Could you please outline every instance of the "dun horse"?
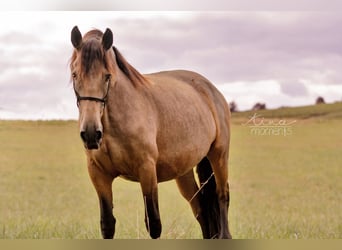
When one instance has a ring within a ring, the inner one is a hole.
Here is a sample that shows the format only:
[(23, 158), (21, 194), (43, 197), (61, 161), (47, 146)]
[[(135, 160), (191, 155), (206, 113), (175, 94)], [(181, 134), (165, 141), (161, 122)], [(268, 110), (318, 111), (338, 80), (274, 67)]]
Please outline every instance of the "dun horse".
[[(100, 223), (103, 238), (114, 238), (116, 220), (113, 215), (112, 184), (116, 176), (140, 183), (145, 207), (145, 223), (151, 238), (159, 238), (162, 230), (158, 204), (158, 183), (175, 179), (181, 194), (190, 204), (193, 212), (200, 225), (204, 238), (231, 238), (228, 226), (229, 191), (228, 182), (228, 162), (230, 131), (230, 111), (225, 99), (207, 79), (196, 73), (182, 70), (161, 72), (143, 75), (128, 63), (113, 44), (113, 35), (110, 29), (106, 29), (105, 34), (98, 30), (91, 30), (82, 37), (77, 25), (71, 31), (71, 41), (74, 49), (70, 62), (73, 84), (79, 110), (79, 124), (80, 136), (85, 146), (89, 174), (98, 195), (100, 207)], [(197, 171), (202, 187), (199, 187), (194, 178), (193, 166), (197, 166)]]

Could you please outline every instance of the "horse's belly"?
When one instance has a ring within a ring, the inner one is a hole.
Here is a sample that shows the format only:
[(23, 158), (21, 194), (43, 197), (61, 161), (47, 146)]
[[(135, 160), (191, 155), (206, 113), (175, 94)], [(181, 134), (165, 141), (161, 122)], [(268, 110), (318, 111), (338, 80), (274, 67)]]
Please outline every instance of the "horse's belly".
[(139, 182), (139, 178), (138, 180), (137, 176), (122, 174), (121, 173), (120, 177), (126, 180), (134, 182)]
[(158, 154), (157, 166), (158, 180), (162, 181), (174, 179), (185, 174), (198, 164), (207, 154), (209, 151), (213, 141), (215, 140), (216, 130), (214, 122), (203, 123), (193, 124), (193, 126), (188, 126), (185, 130), (179, 131), (171, 131), (171, 129), (158, 138), (157, 142), (158, 146)]
[(160, 155), (160, 157), (157, 162), (157, 172), (158, 182), (166, 181), (178, 178), (178, 177), (182, 176), (188, 172), (200, 162), (206, 155), (209, 150), (210, 144), (206, 146), (202, 145), (200, 147), (196, 147), (192, 144), (191, 150), (188, 148), (182, 150), (181, 148), (177, 151), (168, 151)]

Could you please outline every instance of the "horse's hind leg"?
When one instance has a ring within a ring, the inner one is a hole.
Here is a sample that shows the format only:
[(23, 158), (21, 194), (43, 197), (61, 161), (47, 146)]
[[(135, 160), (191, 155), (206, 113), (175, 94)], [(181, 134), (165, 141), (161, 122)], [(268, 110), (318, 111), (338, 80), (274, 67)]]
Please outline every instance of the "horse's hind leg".
[(200, 194), (198, 191), (199, 189), (197, 184), (195, 180), (193, 170), (191, 169), (188, 173), (183, 176), (176, 179), (176, 182), (180, 191), (180, 192), (185, 199), (189, 202), (195, 217), (198, 221), (201, 227), (203, 238), (210, 238), (208, 227), (206, 220), (203, 216), (200, 203)]
[(217, 148), (213, 147), (210, 151), (207, 156), (210, 162), (215, 176), (216, 185), (216, 190), (218, 197), (220, 216), (220, 230), (218, 238), (231, 238), (231, 235), (229, 231), (228, 224), (228, 218), (229, 196), (228, 171), (228, 149), (224, 150), (225, 149), (219, 147)]

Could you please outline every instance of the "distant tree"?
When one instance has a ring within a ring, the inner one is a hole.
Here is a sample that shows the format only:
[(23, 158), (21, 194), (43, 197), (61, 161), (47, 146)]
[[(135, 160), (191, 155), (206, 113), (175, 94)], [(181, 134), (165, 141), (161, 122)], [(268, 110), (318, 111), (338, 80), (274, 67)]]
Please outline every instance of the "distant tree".
[(316, 104), (325, 104), (325, 101), (323, 97), (319, 96), (316, 100)]
[(233, 112), (237, 112), (238, 108), (237, 110), (237, 103), (236, 105), (235, 101), (233, 101), (229, 103), (230, 111)]
[(265, 110), (266, 108), (266, 104), (264, 103), (258, 103), (260, 102), (256, 103), (253, 107), (252, 110), (256, 111), (259, 110)]

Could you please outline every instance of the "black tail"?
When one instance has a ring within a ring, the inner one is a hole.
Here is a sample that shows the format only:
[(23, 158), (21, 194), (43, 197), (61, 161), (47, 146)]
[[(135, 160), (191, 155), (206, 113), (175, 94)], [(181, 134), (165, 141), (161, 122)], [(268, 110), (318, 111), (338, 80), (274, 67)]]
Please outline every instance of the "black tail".
[(207, 157), (204, 157), (201, 161), (197, 166), (197, 172), (201, 186), (203, 185), (200, 194), (200, 200), (203, 220), (205, 223), (204, 229), (202, 226), (203, 236), (205, 238), (217, 238), (220, 231), (220, 213), (217, 193), (216, 192), (216, 183), (211, 165)]

